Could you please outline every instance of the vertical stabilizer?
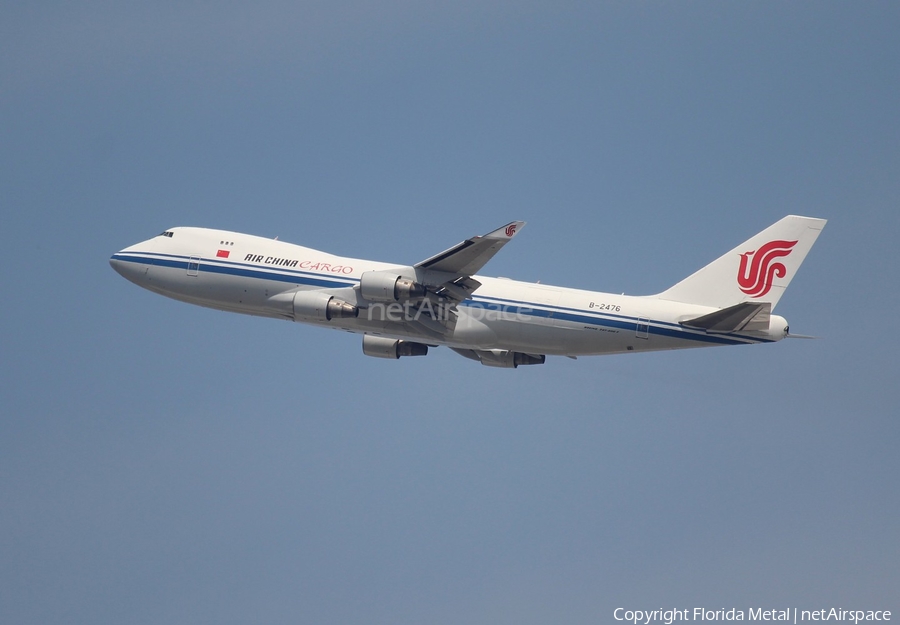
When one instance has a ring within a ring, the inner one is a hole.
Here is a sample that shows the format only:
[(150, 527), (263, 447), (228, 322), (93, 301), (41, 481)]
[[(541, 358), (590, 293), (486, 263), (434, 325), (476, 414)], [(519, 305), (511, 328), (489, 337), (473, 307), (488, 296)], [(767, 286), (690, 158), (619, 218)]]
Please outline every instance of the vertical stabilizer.
[(824, 227), (826, 220), (792, 215), (785, 217), (768, 228), (657, 296), (661, 299), (721, 308), (732, 306), (744, 302), (768, 302), (774, 308)]

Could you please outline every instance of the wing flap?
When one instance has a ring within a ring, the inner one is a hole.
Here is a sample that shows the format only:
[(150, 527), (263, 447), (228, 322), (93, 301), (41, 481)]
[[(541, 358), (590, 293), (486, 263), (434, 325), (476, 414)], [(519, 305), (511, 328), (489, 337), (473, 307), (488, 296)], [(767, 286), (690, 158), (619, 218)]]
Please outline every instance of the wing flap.
[(469, 298), (475, 290), (481, 286), (480, 282), (470, 277), (460, 276), (454, 280), (443, 283), (435, 289), (435, 293), (442, 297), (446, 297), (457, 302), (463, 301)]

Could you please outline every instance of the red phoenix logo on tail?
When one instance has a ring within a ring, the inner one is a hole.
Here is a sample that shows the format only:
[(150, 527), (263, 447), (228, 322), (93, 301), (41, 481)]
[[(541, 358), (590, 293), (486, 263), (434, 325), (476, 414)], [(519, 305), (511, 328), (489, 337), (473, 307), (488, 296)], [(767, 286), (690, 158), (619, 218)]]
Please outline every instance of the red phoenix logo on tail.
[(511, 237), (515, 234), (517, 227), (517, 226), (514, 222), (513, 224), (509, 224), (506, 228), (505, 232), (507, 237)]
[(798, 241), (775, 240), (765, 244), (755, 251), (747, 252), (740, 255), (741, 259), (737, 280), (741, 291), (753, 298), (759, 298), (767, 294), (771, 288), (775, 277), (784, 278), (787, 271), (785, 265), (779, 262), (771, 262), (777, 258), (788, 256)]

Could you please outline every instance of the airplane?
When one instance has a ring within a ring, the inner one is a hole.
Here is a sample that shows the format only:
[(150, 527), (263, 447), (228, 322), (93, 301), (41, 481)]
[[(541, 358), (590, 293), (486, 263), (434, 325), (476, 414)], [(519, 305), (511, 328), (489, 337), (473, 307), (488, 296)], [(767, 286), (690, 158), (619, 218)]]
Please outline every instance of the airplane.
[(825, 225), (826, 219), (787, 216), (662, 293), (648, 296), (627, 296), (482, 276), (477, 274), (499, 250), (521, 232), (525, 222), (515, 221), (482, 236), (475, 236), (412, 266), (341, 257), (282, 241), (228, 231), (193, 227), (175, 227), (111, 255), (110, 264), (117, 273), (143, 288), (174, 299), (214, 309), (306, 323), (362, 334), (363, 354), (386, 359), (426, 355), (430, 348), (444, 346), (486, 366), (508, 368), (545, 363), (547, 356), (580, 356), (776, 342), (791, 335), (787, 321), (772, 312)]

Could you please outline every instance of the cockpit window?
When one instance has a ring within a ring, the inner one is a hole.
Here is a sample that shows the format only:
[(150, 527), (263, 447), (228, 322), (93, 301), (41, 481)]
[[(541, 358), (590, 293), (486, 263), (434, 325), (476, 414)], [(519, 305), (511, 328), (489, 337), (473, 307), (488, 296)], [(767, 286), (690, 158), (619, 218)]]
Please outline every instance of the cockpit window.
[(161, 233), (157, 236), (163, 236), (171, 238), (173, 237), (173, 231), (165, 231)]

